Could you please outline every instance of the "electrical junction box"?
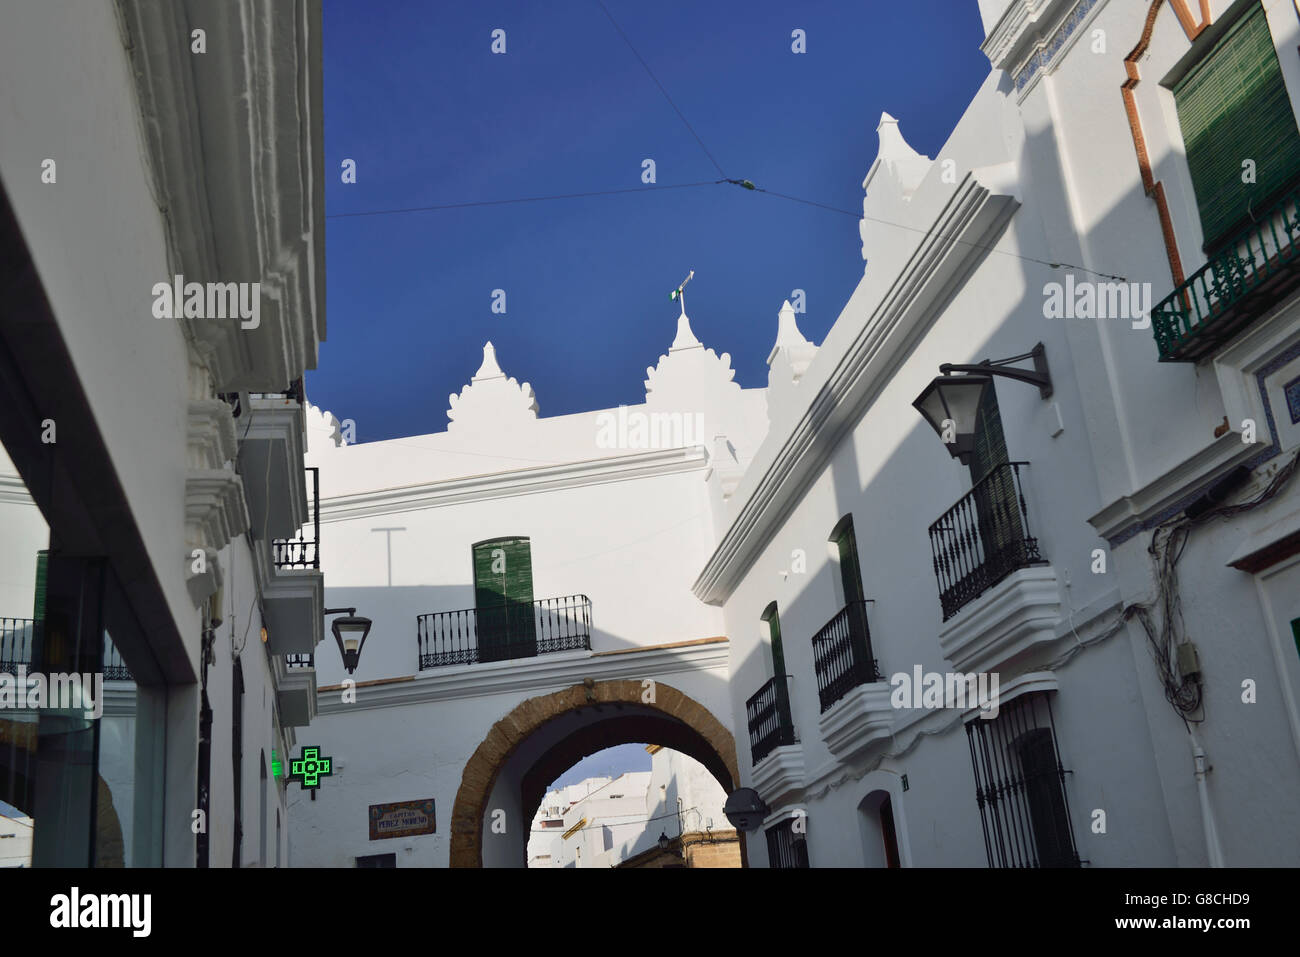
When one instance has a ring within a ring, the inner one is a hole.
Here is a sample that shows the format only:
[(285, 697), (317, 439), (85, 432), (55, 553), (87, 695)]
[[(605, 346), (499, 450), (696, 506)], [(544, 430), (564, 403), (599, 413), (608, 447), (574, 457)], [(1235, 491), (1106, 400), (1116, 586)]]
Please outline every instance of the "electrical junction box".
[(1198, 654), (1195, 645), (1189, 642), (1180, 645), (1177, 650), (1176, 657), (1177, 664), (1180, 675), (1186, 680), (1192, 680), (1199, 679), (1201, 671)]

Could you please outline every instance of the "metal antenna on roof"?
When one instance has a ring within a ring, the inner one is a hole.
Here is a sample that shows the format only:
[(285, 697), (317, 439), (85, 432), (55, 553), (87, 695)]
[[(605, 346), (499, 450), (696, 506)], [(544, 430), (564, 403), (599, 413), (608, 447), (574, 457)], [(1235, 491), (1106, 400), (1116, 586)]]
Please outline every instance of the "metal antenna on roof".
[(679, 301), (681, 309), (682, 315), (685, 315), (684, 304), (684, 287), (694, 277), (694, 271), (690, 270), (689, 274), (677, 288), (670, 294), (670, 300)]

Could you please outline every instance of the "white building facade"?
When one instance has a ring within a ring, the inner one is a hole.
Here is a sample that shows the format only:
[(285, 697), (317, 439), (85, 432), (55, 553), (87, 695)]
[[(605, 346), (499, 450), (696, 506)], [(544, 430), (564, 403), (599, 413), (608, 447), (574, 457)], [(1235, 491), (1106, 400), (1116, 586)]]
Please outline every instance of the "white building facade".
[[(1296, 105), (1300, 103), (1297, 8), (1291, 3), (1064, 2), (981, 2), (993, 72), (936, 158), (916, 155), (887, 114), (880, 120), (880, 154), (864, 182), (863, 279), (803, 376), (787, 427), (771, 429), (731, 500), (730, 524), (694, 586), (696, 595), (726, 611), (734, 717), (767, 713), (740, 749), (741, 775), (772, 810), (762, 834), (749, 837), (749, 862), (774, 866), (1116, 866), (1295, 865), (1300, 823), (1275, 798), (1300, 780), (1297, 506), (1294, 483), (1300, 331), (1294, 287)], [(944, 409), (952, 433), (942, 441), (913, 407), (946, 362), (957, 366), (1020, 357), (1011, 367), (1033, 372), (1039, 343), (1051, 387), (992, 374), (979, 407)], [(951, 676), (997, 677), (995, 708), (921, 691)], [(1234, 73), (1234, 56), (1251, 63), (1249, 83)], [(967, 432), (966, 463), (954, 455)]]
[[(0, 226), (7, 255), (0, 339), (0, 797), (32, 820), (29, 862), (38, 866), (284, 866), (289, 854), (285, 780), (298, 729), (310, 723), (316, 700), (312, 654), (323, 633), (323, 580), (308, 536), (313, 486), (305, 467), (302, 380), (324, 338), (323, 155), (319, 3), (160, 3), (88, 3), (73, 15), (53, 4), (15, 4), (0, 35)], [(103, 680), (95, 710), (45, 706), (11, 697), (22, 674), (87, 674)]]
[(655, 742), (697, 758), (728, 793), (749, 789), (762, 817), (744, 843), (751, 866), (1294, 866), (1300, 826), (1284, 797), (1300, 786), (1300, 503), (1293, 480), (1300, 432), (1299, 208), (1300, 12), (1287, 0), (980, 0), (991, 73), (936, 157), (917, 154), (888, 113), (878, 121), (879, 151), (864, 180), (863, 277), (820, 347), (806, 341), (788, 304), (779, 311), (767, 389), (740, 389), (727, 361), (697, 341), (683, 307), (672, 347), (648, 373), (644, 405), (543, 419), (530, 386), (506, 377), (491, 345), (467, 388), (452, 398), (448, 430), (389, 442), (341, 445), (334, 415), (313, 416), (310, 462), (320, 469), (327, 605), (356, 607), (376, 622), (354, 676), (326, 663), (314, 738), (336, 757), (334, 780), (294, 820), (297, 863), (348, 866), (376, 849), (363, 822), (384, 801), (433, 801), (440, 812), (435, 830), (390, 846), (403, 865), (524, 866), (528, 827), (550, 781), (580, 758), (617, 742)]

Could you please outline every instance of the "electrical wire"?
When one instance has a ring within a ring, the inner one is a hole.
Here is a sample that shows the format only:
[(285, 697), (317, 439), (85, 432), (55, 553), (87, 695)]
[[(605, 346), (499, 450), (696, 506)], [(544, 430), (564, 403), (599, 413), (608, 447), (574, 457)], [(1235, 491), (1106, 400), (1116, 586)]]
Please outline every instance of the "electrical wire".
[(326, 219), (335, 219), (385, 215), (528, 203), (554, 200), (680, 189), (717, 185), (725, 180), (659, 185), (655, 184), (625, 188), (494, 200), (477, 201), (355, 212), (327, 214)]
[(596, 0), (606, 16), (655, 84), (709, 159), (720, 175), (725, 178), (726, 174), (707, 147), (672, 99), (663, 85), (658, 79), (650, 68), (648, 64), (633, 45), (627, 35), (614, 19), (602, 0)]
[(1069, 269), (1117, 282), (1128, 282), (1125, 277), (1062, 261), (1049, 261), (999, 248), (993, 244), (982, 244), (959, 239), (953, 234), (936, 233), (933, 229), (924, 229), (872, 216), (756, 186), (750, 180), (725, 179), (678, 184), (652, 185), (627, 188), (498, 200), (478, 201), (344, 213), (328, 214), (327, 219), (348, 218), (411, 213), (578, 198), (722, 185), (736, 185), (747, 190), (805, 205), (843, 214), (857, 219), (918, 233), (924, 238), (944, 239), (975, 250), (999, 254), (1055, 269)]

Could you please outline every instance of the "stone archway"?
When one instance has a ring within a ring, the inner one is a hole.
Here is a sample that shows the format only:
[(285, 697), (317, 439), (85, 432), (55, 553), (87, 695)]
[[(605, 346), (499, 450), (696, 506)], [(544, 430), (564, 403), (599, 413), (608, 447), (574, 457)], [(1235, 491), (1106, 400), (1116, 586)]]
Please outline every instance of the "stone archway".
[(451, 822), (450, 867), (481, 867), (483, 826), (485, 811), (500, 769), (523, 741), (548, 723), (565, 714), (596, 705), (621, 703), (646, 708), (682, 723), (699, 735), (716, 756), (720, 765), (730, 777), (730, 790), (739, 787), (740, 780), (733, 735), (705, 707), (675, 688), (661, 683), (654, 684), (654, 702), (642, 700), (646, 690), (640, 680), (610, 680), (574, 685), (561, 691), (525, 700), (494, 725), (466, 764), (453, 808)]

